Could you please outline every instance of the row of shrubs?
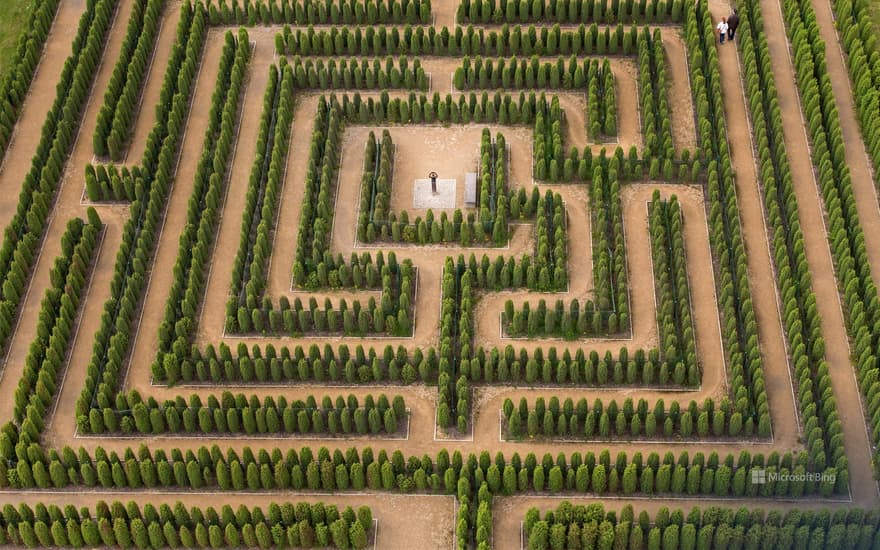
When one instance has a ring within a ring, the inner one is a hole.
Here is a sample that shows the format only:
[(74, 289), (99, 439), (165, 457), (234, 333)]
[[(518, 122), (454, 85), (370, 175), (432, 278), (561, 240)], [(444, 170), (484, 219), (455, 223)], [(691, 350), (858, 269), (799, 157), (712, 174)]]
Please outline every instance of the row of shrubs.
[(99, 111), (93, 141), (94, 154), (102, 157), (107, 155), (113, 162), (123, 159), (125, 146), (131, 132), (140, 93), (150, 64), (150, 60), (160, 26), (160, 21), (166, 0), (139, 0), (134, 2), (125, 37), (121, 46), (120, 53), (104, 95), (104, 102)]
[[(181, 93), (187, 96), (179, 101), (188, 100), (188, 93), (197, 72), (207, 25), (201, 4), (183, 3), (180, 8), (180, 18), (176, 31), (176, 48), (172, 49), (160, 91), (160, 101), (156, 106), (157, 121), (148, 135), (146, 150), (141, 164), (129, 167), (110, 164), (86, 165), (85, 173), (86, 195), (91, 201), (134, 201), (138, 196), (142, 200), (149, 195), (151, 188), (151, 178), (155, 176), (165, 137), (173, 135), (169, 124), (171, 113), (187, 106), (186, 102), (180, 107), (176, 107), (176, 94)], [(174, 129), (183, 128), (183, 115), (175, 115)], [(178, 83), (176, 78), (182, 72), (182, 80)]]
[(243, 0), (241, 5), (238, 0), (206, 0), (211, 25), (268, 25), (286, 23), (301, 25), (363, 25), (394, 24), (427, 25), (432, 21), (431, 0), (343, 0), (336, 2), (326, 2), (322, 0)]
[(294, 282), (297, 286), (309, 288), (313, 285), (306, 283), (306, 277), (315, 277), (314, 273), (328, 252), (328, 239), (332, 225), (334, 187), (338, 165), (339, 146), (342, 127), (341, 115), (338, 107), (331, 104), (322, 96), (319, 101), (315, 118), (310, 150), (300, 222), (297, 234), (297, 243), (293, 271)]
[[(92, 455), (82, 447), (78, 453), (68, 447), (47, 453), (37, 445), (20, 445), (13, 451), (4, 432), (0, 437), (0, 454), (14, 453), (18, 460), (0, 462), (0, 484), (16, 488), (60, 488), (78, 486), (125, 489), (171, 487), (182, 489), (261, 490), (359, 491), (364, 489), (408, 492), (412, 491), (467, 495), (510, 495), (525, 491), (606, 494), (681, 494), (762, 498), (781, 496), (800, 498), (817, 493), (825, 497), (847, 490), (848, 476), (832, 467), (821, 472), (821, 483), (806, 482), (809, 469), (807, 452), (762, 455), (742, 451), (739, 456), (682, 452), (676, 457), (671, 451), (665, 454), (633, 452), (631, 458), (621, 451), (613, 460), (609, 451), (552, 455), (547, 452), (541, 459), (529, 452), (524, 459), (516, 452), (508, 460), (499, 451), (493, 460), (487, 451), (465, 457), (457, 450), (451, 456), (444, 448), (436, 456), (406, 457), (398, 450), (390, 456), (382, 449), (375, 458), (371, 447), (331, 451), (321, 446), (316, 455), (308, 446), (298, 450), (262, 449), (256, 455), (248, 446), (240, 454), (230, 447), (224, 455), (218, 447), (151, 452), (146, 446), (127, 450), (122, 457), (97, 447)], [(751, 483), (753, 472), (765, 471), (767, 484)]]
[(542, 516), (538, 508), (530, 508), (525, 515), (523, 527), (529, 550), (574, 550), (582, 548), (616, 548), (634, 550), (673, 550), (695, 548), (706, 550), (718, 550), (735, 545), (758, 548), (869, 548), (878, 542), (878, 518), (875, 510), (850, 509), (808, 511), (795, 509), (784, 512), (777, 510), (766, 512), (760, 508), (694, 508), (686, 514), (683, 510), (660, 507), (653, 518), (643, 509), (637, 517), (631, 505), (626, 505), (618, 512), (604, 509), (603, 504), (575, 505), (563, 500), (555, 510), (549, 510)]
[(207, 276), (225, 186), (227, 171), (234, 143), (241, 94), (250, 54), (247, 34), (242, 28), (237, 39), (227, 31), (219, 65), (219, 70), (204, 140), (205, 144), (194, 177), (194, 191), (188, 203), (186, 223), (179, 240), (179, 246), (163, 320), (161, 324), (157, 360), (162, 360), (167, 353), (179, 353), (179, 349), (188, 350), (189, 340), (196, 329), (195, 322)]
[(383, 393), (376, 399), (367, 394), (363, 407), (359, 406), (357, 398), (350, 394), (347, 401), (338, 395), (335, 405), (329, 396), (324, 397), (320, 406), (313, 396), (290, 403), (281, 395), (277, 402), (271, 397), (266, 397), (262, 403), (253, 395), (249, 401), (242, 393), (235, 396), (225, 391), (219, 399), (212, 395), (208, 397), (208, 405), (203, 405), (198, 395), (191, 395), (189, 405), (182, 397), (160, 404), (150, 397), (145, 404), (137, 393), (118, 394), (114, 408), (92, 409), (87, 419), (77, 424), (80, 431), (93, 434), (114, 433), (131, 434), (135, 433), (159, 435), (166, 434), (279, 434), (360, 435), (397, 434), (400, 422), (406, 421), (406, 408), (402, 397), (395, 395), (392, 406)]
[(594, 59), (590, 62), (588, 73), (587, 114), (589, 125), (589, 133), (592, 138), (597, 141), (617, 135), (617, 105), (615, 79), (608, 60), (604, 59), (600, 70), (598, 60)]
[[(293, 58), (292, 63), (296, 88), (301, 90), (358, 89), (367, 89), (384, 90), (400, 88), (427, 91), (429, 83), (428, 77), (417, 58), (412, 61), (412, 66), (405, 56), (401, 56), (395, 61), (390, 55), (385, 58), (384, 66), (379, 59), (374, 59), (372, 63), (365, 59), (340, 59), (338, 65), (335, 59), (328, 59), (326, 66), (323, 60), (302, 59), (299, 55)], [(277, 34), (276, 43), (280, 40), (281, 35)]]
[(670, 363), (684, 362), (689, 371), (698, 369), (694, 328), (691, 317), (690, 292), (682, 228), (683, 220), (679, 203), (675, 194), (667, 201), (662, 201), (658, 190), (655, 190), (649, 208), (649, 230), (651, 235), (653, 268), (656, 288), (656, 315), (662, 356)]
[(86, 196), (95, 201), (126, 200), (130, 197), (135, 197), (135, 187), (144, 185), (142, 169), (137, 166), (128, 167), (123, 165), (109, 164), (100, 164), (94, 165), (90, 163), (85, 166), (84, 173)]
[(310, 56), (340, 56), (421, 55), (460, 57), (469, 56), (499, 57), (504, 56), (548, 56), (631, 55), (638, 40), (637, 27), (633, 26), (626, 30), (622, 22), (613, 27), (600, 27), (595, 23), (588, 26), (582, 24), (575, 28), (562, 29), (558, 24), (548, 27), (505, 25), (498, 31), (470, 26), (457, 26), (453, 29), (429, 27), (371, 27), (316, 29), (312, 27), (292, 29), (286, 25), (274, 41), (279, 54)]
[(165, 202), (173, 179), (179, 143), (184, 130), (193, 85), (207, 30), (202, 5), (187, 3), (181, 4), (181, 12), (177, 30), (177, 42), (181, 47), (172, 49), (156, 108), (157, 121), (148, 138), (142, 164), (142, 180), (136, 181), (134, 197), (112, 196), (117, 200), (124, 198), (132, 200), (129, 219), (125, 224), (111, 282), (111, 298), (105, 302), (100, 327), (96, 333), (92, 353), (81, 393), (76, 405), (77, 422), (88, 415), (93, 405), (106, 406), (116, 395), (121, 373), (132, 337), (132, 324), (146, 284), (146, 271), (155, 246)]
[(435, 380), (438, 359), (434, 348), (417, 348), (410, 354), (402, 345), (395, 350), (388, 344), (380, 356), (374, 347), (366, 350), (359, 343), (352, 354), (346, 344), (340, 344), (336, 350), (326, 343), (322, 352), (317, 344), (312, 344), (307, 351), (297, 345), (292, 350), (284, 345), (278, 354), (271, 344), (265, 345), (265, 357), (259, 346), (254, 345), (252, 357), (244, 343), (240, 343), (235, 357), (227, 345), (221, 341), (219, 352), (209, 343), (203, 353), (196, 348), (191, 357), (180, 362), (168, 361), (153, 363), (153, 381), (169, 383), (213, 383), (240, 381), (250, 384), (287, 381), (306, 383), (313, 382), (323, 385), (338, 383), (351, 384), (365, 384), (379, 382), (398, 384), (410, 384), (417, 381), (428, 382)]
[(69, 221), (61, 240), (62, 254), (57, 257), (50, 273), (51, 286), (47, 290), (42, 301), (34, 339), (24, 360), (23, 370), (14, 397), (13, 420), (32, 441), (38, 441), (43, 428), (47, 413), (53, 402), (57, 388), (59, 372), (64, 365), (76, 321), (76, 316), (89, 273), (101, 225), (96, 213), (91, 208), (90, 217), (97, 223), (85, 225), (81, 219), (75, 218)]
[(471, 381), (489, 383), (498, 382), (504, 385), (515, 384), (557, 386), (619, 386), (644, 385), (648, 386), (693, 385), (699, 383), (699, 371), (687, 370), (682, 362), (673, 364), (660, 358), (658, 348), (651, 349), (646, 355), (645, 350), (638, 349), (631, 358), (626, 347), (621, 348), (615, 358), (609, 349), (601, 359), (595, 350), (586, 354), (582, 349), (578, 349), (573, 359), (568, 348), (558, 357), (555, 347), (550, 347), (546, 356), (541, 348), (535, 349), (531, 356), (522, 347), (518, 355), (509, 344), (504, 350), (493, 348), (488, 352), (481, 347), (468, 359), (462, 361), (462, 371)]
[[(87, 99), (102, 54), (106, 36), (116, 5), (116, 0), (100, 0), (89, 3), (81, 18), (73, 43), (71, 55), (66, 59), (57, 88), (57, 94), (47, 114), (30, 168), (23, 181), (15, 214), (4, 231), (3, 243), (0, 247), (0, 278), (3, 282), (0, 300), (0, 347), (4, 347), (15, 323), (20, 303), (25, 294), (32, 269), (38, 254), (66, 161), (73, 147), (82, 109)], [(48, 33), (49, 11), (41, 10), (40, 22), (33, 21), (37, 27), (45, 26)], [(21, 67), (21, 76), (32, 71)], [(21, 91), (23, 101), (26, 86)]]
[(256, 145), (256, 153), (249, 180), (242, 216), (240, 242), (233, 264), (229, 300), (237, 306), (242, 303), (247, 304), (251, 296), (254, 301), (263, 295), (267, 279), (268, 262), (278, 203), (278, 195), (282, 179), (285, 173), (292, 117), (293, 73), (285, 58), (281, 58), (280, 66), (270, 65), (268, 82), (263, 101), (263, 109)]
[(359, 300), (354, 300), (350, 307), (345, 299), (340, 299), (336, 308), (327, 296), (322, 307), (318, 307), (316, 299), (312, 298), (308, 308), (304, 307), (300, 299), (296, 298), (292, 306), (285, 307), (285, 299), (279, 309), (273, 309), (266, 298), (261, 307), (250, 309), (242, 305), (237, 306), (235, 315), (227, 315), (226, 330), (238, 333), (253, 333), (291, 336), (341, 334), (348, 336), (384, 335), (397, 336), (411, 335), (415, 316), (414, 304), (416, 272), (410, 259), (406, 259), (394, 273), (387, 265), (382, 274), (382, 292), (379, 302), (371, 296), (364, 307)]
[(573, 55), (567, 59), (560, 56), (555, 62), (543, 61), (536, 54), (527, 59), (519, 57), (501, 58), (494, 62), (492, 58), (483, 59), (480, 55), (474, 58), (466, 56), (462, 59), (462, 64), (455, 71), (453, 77), (454, 87), (459, 90), (482, 89), (571, 89), (580, 90), (587, 86), (596, 78), (604, 78), (604, 70), (610, 69), (606, 59), (600, 68), (598, 59), (579, 59)]
[[(668, 89), (666, 65), (666, 55), (662, 42), (660, 29), (654, 29), (653, 36), (646, 26), (640, 34), (637, 42), (639, 70), (638, 72), (641, 113), (646, 152), (644, 156), (670, 160), (676, 156), (671, 132), (670, 111), (667, 93)], [(700, 107), (698, 117), (707, 116), (706, 102), (699, 102)]]
[[(620, 265), (615, 267), (614, 276), (609, 276), (607, 265), (611, 256), (608, 251), (608, 244), (605, 232), (600, 229), (604, 222), (604, 214), (599, 214), (597, 209), (597, 216), (603, 218), (602, 223), (598, 224), (600, 231), (593, 246), (596, 259), (594, 263), (594, 291), (598, 306), (592, 299), (581, 302), (573, 298), (567, 312), (561, 299), (557, 300), (553, 308), (548, 308), (545, 299), (540, 299), (536, 305), (526, 302), (517, 310), (512, 300), (506, 300), (501, 319), (502, 328), (509, 337), (562, 337), (573, 339), (586, 335), (611, 334), (629, 331), (628, 300), (628, 290), (624, 287), (616, 289), (612, 297), (611, 284), (618, 276), (625, 276), (624, 252), (622, 248), (613, 255), (620, 258)], [(598, 175), (591, 181), (601, 185), (602, 177)], [(623, 241), (614, 239), (615, 246), (623, 246)]]
[(866, 149), (872, 160), (875, 174), (875, 181), (879, 182), (880, 166), (880, 94), (880, 49), (877, 42), (877, 27), (871, 16), (870, 4), (862, 0), (837, 0), (831, 3), (834, 10), (837, 33), (843, 38), (839, 41), (847, 55), (846, 60), (853, 86), (853, 95), (860, 122)]
[[(473, 281), (480, 289), (513, 289), (525, 287), (535, 291), (544, 292), (564, 291), (568, 287), (567, 266), (568, 249), (567, 228), (567, 218), (561, 196), (548, 190), (544, 196), (539, 197), (535, 211), (535, 234), (536, 246), (534, 255), (524, 254), (518, 263), (507, 260), (499, 255), (494, 262), (483, 261), (477, 269), (475, 260), (468, 263), (469, 267), (475, 267), (472, 271)], [(510, 276), (509, 282), (506, 275)]]
[(58, 0), (40, 0), (28, 4), (25, 23), (20, 28), (14, 52), (10, 57), (0, 85), (0, 145), (0, 160), (4, 156), (25, 100), (29, 88), (42, 54), (43, 47), (50, 31), (55, 14), (59, 4)]
[[(508, 439), (533, 438), (594, 439), (623, 438), (628, 439), (679, 438), (714, 438), (752, 436), (756, 434), (756, 427), (750, 418), (744, 424), (742, 415), (735, 411), (726, 397), (717, 409), (712, 400), (708, 399), (700, 406), (693, 400), (683, 411), (678, 401), (672, 401), (668, 414), (662, 399), (656, 402), (653, 410), (649, 410), (647, 402), (641, 398), (635, 408), (631, 398), (627, 398), (620, 409), (614, 399), (606, 405), (597, 399), (591, 410), (583, 397), (575, 406), (571, 398), (566, 399), (561, 408), (558, 397), (549, 398), (549, 405), (545, 405), (545, 399), (539, 396), (531, 408), (523, 396), (516, 408), (512, 400), (505, 399), (502, 410), (505, 422), (506, 435)], [(768, 415), (757, 429), (758, 437), (768, 437), (770, 425)]]
[[(807, 446), (817, 454), (827, 452), (824, 444), (842, 436), (834, 397), (831, 393), (824, 353), (825, 344), (806, 258), (804, 241), (798, 217), (798, 206), (786, 149), (775, 82), (769, 63), (770, 56), (760, 8), (751, 1), (743, 4), (743, 28), (741, 45), (746, 75), (749, 82), (748, 91), (755, 136), (759, 144), (760, 172), (768, 223), (776, 236), (772, 241), (780, 294), (788, 298), (783, 301), (782, 317), (789, 341), (790, 362), (797, 385), (798, 403), (802, 424), (807, 435)], [(832, 454), (829, 458), (833, 463), (840, 459)], [(772, 152), (767, 144), (774, 143)]]
[[(370, 132), (365, 146), (364, 171), (361, 179), (360, 202), (358, 213), (358, 239), (367, 243), (375, 242), (380, 236), (384, 240), (389, 238), (391, 206), (391, 197), (393, 161), (395, 149), (389, 130), (383, 129), (381, 141), (377, 141), (374, 132)], [(396, 233), (402, 239), (402, 229), (398, 225)]]
[[(497, 246), (501, 246), (508, 242), (508, 184), (508, 148), (503, 134), (497, 132), (494, 141), (488, 128), (484, 128), (481, 135), (480, 150), (480, 161), (477, 176), (477, 192), (478, 222), (482, 227), (484, 233), (491, 231), (493, 243)], [(518, 214), (522, 216), (522, 209), (518, 208)]]
[(608, 23), (633, 21), (662, 22), (679, 22), (682, 17), (682, 4), (680, 0), (611, 0), (610, 6), (608, 0), (499, 0), (497, 4), (492, 0), (462, 0), (457, 9), (456, 20), (459, 24), (466, 23), (483, 24), (496, 23), (556, 22), (560, 24), (573, 24), (592, 21)]
[[(866, 394), (875, 385), (874, 391), (880, 388), (876, 351), (880, 345), (880, 336), (874, 328), (880, 320), (876, 285), (871, 274), (864, 238), (852, 189), (851, 175), (847, 164), (839, 117), (830, 78), (827, 72), (824, 47), (814, 9), (808, 1), (786, 0), (782, 6), (793, 54), (804, 114), (810, 132), (813, 156), (819, 186), (825, 202), (831, 248), (841, 285), (846, 314), (845, 320), (848, 333), (852, 342), (851, 351), (860, 388)], [(841, 469), (847, 467), (841, 424), (834, 397), (827, 363), (820, 360), (808, 369), (796, 367), (800, 382), (810, 381), (816, 390), (814, 395), (807, 394), (801, 402), (802, 409), (815, 405), (819, 428), (824, 429), (824, 446), (816, 445), (811, 451), (817, 461), (836, 465)], [(870, 409), (866, 414), (877, 442), (880, 425), (875, 414)], [(824, 344), (819, 341), (814, 349), (807, 348), (807, 352), (821, 359), (824, 352)]]
[(553, 96), (548, 107), (545, 101), (541, 103), (535, 114), (534, 141), (534, 164), (533, 175), (535, 179), (542, 180), (559, 181), (564, 175), (562, 171), (564, 162), (563, 135), (565, 128), (565, 113), (559, 103), (558, 96)]
[(629, 305), (628, 272), (626, 264), (626, 250), (619, 179), (622, 151), (618, 148), (621, 154), (606, 160), (601, 154), (598, 162), (592, 162), (592, 175), (589, 186), (591, 238), (595, 309), (602, 312), (602, 326), (593, 328), (600, 332), (604, 329), (610, 333), (631, 331)]
[(473, 313), (474, 299), (471, 283), (472, 272), (467, 269), (462, 255), (456, 265), (451, 257), (445, 259), (441, 282), (440, 348), (440, 361), (438, 373), (438, 425), (447, 431), (454, 426), (461, 433), (466, 433), (468, 429), (471, 399), (468, 380), (463, 373), (460, 359), (468, 356), (471, 344), (470, 327), (473, 323)]
[(0, 544), (19, 545), (31, 548), (44, 547), (171, 548), (209, 548), (232, 547), (269, 548), (276, 547), (360, 549), (366, 548), (373, 520), (371, 508), (362, 505), (356, 512), (348, 505), (341, 513), (336, 505), (321, 503), (270, 503), (266, 513), (260, 507), (248, 508), (241, 504), (235, 511), (230, 505), (223, 505), (218, 512), (213, 506), (187, 508), (179, 501), (172, 506), (165, 503), (157, 506), (148, 503), (141, 506), (133, 501), (127, 503), (98, 501), (93, 510), (66, 505), (63, 510), (54, 504), (46, 505), (40, 502), (33, 506), (21, 502), (17, 508), (10, 504), (5, 505), (0, 513), (0, 520), (6, 528), (0, 530)]

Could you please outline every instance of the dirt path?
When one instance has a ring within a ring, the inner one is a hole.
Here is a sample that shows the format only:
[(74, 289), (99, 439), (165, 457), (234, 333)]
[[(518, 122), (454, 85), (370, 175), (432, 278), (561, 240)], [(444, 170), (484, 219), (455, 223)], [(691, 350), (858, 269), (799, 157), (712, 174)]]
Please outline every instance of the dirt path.
[(181, 147), (180, 160), (168, 203), (163, 224), (158, 236), (159, 245), (150, 270), (145, 300), (132, 345), (132, 363), (145, 363), (148, 369), (154, 358), (158, 343), (158, 328), (164, 317), (167, 292), (151, 292), (151, 289), (169, 289), (177, 256), (179, 239), (186, 221), (189, 198), (192, 193), (194, 179), (204, 142), (208, 122), (208, 113), (216, 80), (223, 43), (223, 32), (211, 31), (208, 35), (201, 68), (195, 87), (188, 125)]
[[(823, 209), (812, 166), (810, 152), (792, 65), (789, 56), (784, 24), (779, 6), (771, 2), (760, 2), (782, 117), (784, 138), (789, 157), (793, 184), (797, 198), (800, 224), (803, 231), (806, 254), (826, 345), (826, 359), (833, 374), (831, 378), (840, 418), (859, 418), (862, 414), (858, 392), (849, 359), (849, 346), (839, 299), (837, 281), (827, 239)], [(843, 430), (845, 447), (850, 466), (850, 475), (854, 501), (863, 504), (875, 504), (879, 498), (873, 481), (866, 436), (861, 422), (843, 422)], [(722, 72), (726, 64), (724, 56), (731, 58), (735, 51), (731, 48), (722, 48)], [(715, 14), (722, 14), (725, 6), (719, 6)]]
[(667, 69), (668, 88), (667, 94), (670, 113), (672, 134), (676, 151), (680, 152), (686, 149), (694, 149), (697, 145), (696, 124), (692, 93), (689, 76), (688, 61), (686, 54), (687, 48), (681, 36), (681, 31), (670, 30), (662, 33)]
[(154, 108), (158, 103), (165, 73), (176, 37), (177, 27), (181, 16), (180, 2), (174, 1), (166, 4), (162, 18), (162, 26), (157, 38), (158, 43), (155, 48), (149, 70), (145, 76), (140, 106), (135, 118), (132, 137), (125, 159), (125, 164), (132, 165), (140, 164), (143, 157), (148, 137), (156, 121)]
[[(798, 198), (801, 226), (804, 230), (805, 246), (825, 338), (827, 359), (840, 419), (854, 419), (863, 417), (859, 391), (850, 359), (850, 351), (834, 268), (827, 239), (823, 206), (809, 159), (809, 149), (803, 118), (794, 115), (802, 112), (784, 32), (784, 24), (779, 6), (771, 2), (762, 1), (762, 11), (777, 84), (780, 104), (783, 115), (783, 127), (790, 158), (794, 185)], [(868, 256), (875, 282), (880, 280), (880, 212), (868, 162), (853, 107), (848, 74), (845, 69), (834, 31), (830, 6), (821, 2), (813, 2), (826, 47), (827, 67), (839, 111), (848, 167), (852, 175), (852, 185), (866, 242)], [(850, 468), (850, 483), (855, 503), (876, 505), (880, 498), (871, 463), (870, 442), (861, 422), (843, 422), (844, 443)]]
[[(24, 361), (34, 337), (38, 318), (46, 288), (50, 287), (50, 273), (56, 257), (61, 254), (61, 237), (65, 231), (69, 218), (86, 215), (84, 209), (79, 205), (83, 179), (82, 174), (83, 167), (91, 151), (91, 136), (94, 130), (101, 101), (94, 97), (99, 94), (101, 98), (108, 82), (125, 33), (124, 26), (118, 24), (119, 20), (127, 21), (132, 7), (131, 3), (122, 3), (118, 9), (117, 24), (111, 28), (101, 65), (97, 69), (97, 74), (90, 99), (84, 108), (82, 123), (60, 183), (57, 201), (50, 214), (42, 247), (36, 260), (33, 274), (23, 301), (17, 330), (10, 340), (7, 358), (0, 382), (0, 395), (13, 395), (23, 371)], [(56, 84), (40, 77), (32, 88), (36, 95), (27, 100), (33, 104), (34, 98), (50, 97), (49, 90), (55, 91)], [(15, 212), (19, 195), (18, 191), (0, 194), (0, 204), (11, 213)], [(13, 400), (4, 398), (0, 403), (0, 414), (7, 419), (12, 417)], [(30, 167), (29, 161), (27, 167), (11, 166), (5, 173), (9, 176), (17, 175), (20, 180)], [(55, 43), (54, 32), (48, 43)]]
[[(792, 392), (787, 352), (782, 329), (777, 284), (766, 284), (776, 280), (774, 267), (771, 261), (762, 199), (756, 173), (750, 124), (741, 85), (742, 77), (735, 49), (731, 47), (719, 47), (721, 86), (724, 95), (725, 115), (732, 166), (737, 167), (735, 171), (736, 194), (743, 239), (746, 248), (751, 295), (756, 318), (773, 431), (775, 436), (796, 434), (799, 429), (796, 403)], [(729, 14), (729, 6), (713, 0), (709, 5), (716, 16)]]
[(17, 209), (18, 198), (23, 180), (30, 168), (41, 138), (41, 130), (48, 111), (56, 97), (56, 87), (66, 60), (71, 52), (71, 29), (76, 29), (86, 6), (86, 0), (60, 1), (55, 20), (49, 35), (46, 40), (42, 56), (33, 78), (17, 124), (5, 155), (0, 163), (0, 226), (4, 228), (8, 226)]
[[(257, 140), (262, 122), (263, 100), (268, 82), (269, 67), (273, 62), (273, 51), (260, 42), (252, 55), (248, 69), (248, 78), (242, 98), (242, 111), (232, 163), (229, 169), (229, 183), (227, 187), (225, 203), (220, 212), (219, 228), (208, 280), (206, 293), (215, 290), (203, 303), (199, 324), (206, 323), (210, 326), (224, 327), (226, 299), (231, 288), (232, 270), (240, 239), (242, 217), (256, 151)], [(171, 253), (176, 255), (176, 248), (169, 246), (175, 250)]]

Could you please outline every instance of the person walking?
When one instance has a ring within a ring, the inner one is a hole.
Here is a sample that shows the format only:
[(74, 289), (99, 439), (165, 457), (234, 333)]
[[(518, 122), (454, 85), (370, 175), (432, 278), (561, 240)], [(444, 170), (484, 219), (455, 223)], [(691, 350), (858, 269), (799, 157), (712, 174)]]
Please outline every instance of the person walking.
[(734, 40), (735, 34), (739, 24), (739, 17), (737, 13), (736, 9), (733, 9), (732, 14), (728, 17), (727, 21), (728, 25), (728, 32), (727, 37), (730, 41)]
[(725, 41), (726, 34), (728, 31), (729, 26), (726, 18), (722, 17), (721, 21), (717, 24), (716, 29), (719, 34), (719, 43), (723, 45)]

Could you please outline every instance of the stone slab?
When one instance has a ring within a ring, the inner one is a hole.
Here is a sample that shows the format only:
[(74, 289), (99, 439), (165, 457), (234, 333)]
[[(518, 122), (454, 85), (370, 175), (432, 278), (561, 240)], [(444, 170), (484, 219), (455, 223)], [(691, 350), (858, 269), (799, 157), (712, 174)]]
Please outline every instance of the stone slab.
[(454, 179), (437, 179), (437, 193), (432, 193), (430, 179), (415, 179), (413, 186), (413, 209), (454, 209), (456, 204), (456, 185), (457, 181)]

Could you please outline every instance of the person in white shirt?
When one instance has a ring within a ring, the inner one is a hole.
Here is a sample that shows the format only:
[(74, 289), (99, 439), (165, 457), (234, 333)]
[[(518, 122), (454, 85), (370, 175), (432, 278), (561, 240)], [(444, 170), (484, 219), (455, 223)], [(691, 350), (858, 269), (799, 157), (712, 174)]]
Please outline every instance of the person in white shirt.
[(727, 19), (723, 17), (716, 27), (719, 34), (719, 43), (724, 45), (726, 35), (728, 31), (729, 25), (728, 27)]

